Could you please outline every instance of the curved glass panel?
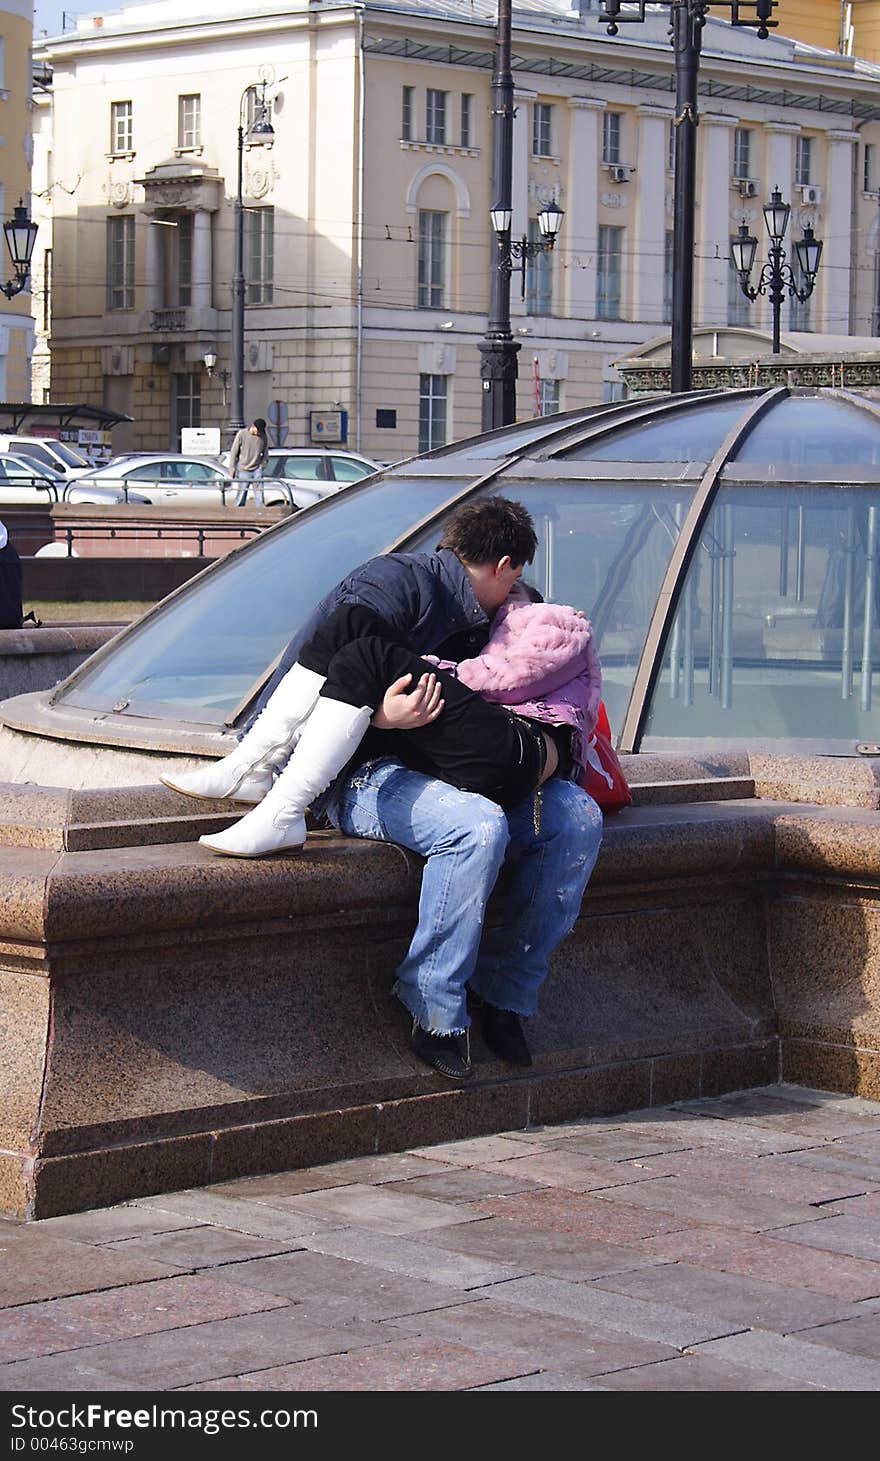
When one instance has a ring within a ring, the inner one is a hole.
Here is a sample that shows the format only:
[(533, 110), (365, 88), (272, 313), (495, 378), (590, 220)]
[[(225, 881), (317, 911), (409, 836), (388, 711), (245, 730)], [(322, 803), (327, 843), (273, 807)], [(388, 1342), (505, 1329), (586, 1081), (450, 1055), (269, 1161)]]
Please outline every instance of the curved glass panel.
[(791, 740), (833, 742), (852, 753), (856, 741), (880, 741), (880, 486), (869, 488), (721, 488), (686, 580), (651, 701), (641, 749), (659, 749), (665, 740)]
[(746, 412), (749, 402), (742, 398), (720, 402), (716, 399), (667, 413), (659, 420), (645, 419), (602, 437), (560, 453), (559, 460), (603, 460), (645, 462), (709, 462), (733, 426)]
[(606, 411), (620, 409), (620, 403), (602, 403), (592, 409), (574, 411), (536, 419), (506, 429), (493, 436), (481, 436), (455, 443), (433, 454), (435, 459), (441, 456), (448, 467), (448, 457), (458, 455), (469, 460), (492, 459), (502, 459), (540, 443), (545, 438), (560, 430), (569, 421), (575, 426), (593, 419)]
[(730, 460), (739, 464), (753, 463), (762, 466), (771, 476), (774, 468), (784, 465), (802, 466), (880, 465), (880, 418), (840, 401), (812, 396), (783, 399), (761, 418)]
[[(636, 485), (624, 482), (568, 482), (563, 479), (552, 483), (518, 483), (504, 494), (522, 502), (533, 515), (539, 540), (535, 561), (525, 575), (548, 599), (582, 608), (593, 621), (603, 672), (603, 696), (614, 731), (621, 727), (649, 623), (670, 556), (693, 493), (692, 484)], [(424, 533), (407, 543), (408, 550), (432, 548), (437, 531), (432, 534)], [(484, 490), (497, 493), (495, 483)]]
[(129, 715), (167, 716), (186, 721), (188, 710), (197, 721), (221, 725), (327, 592), (354, 567), (384, 549), (414, 521), (431, 512), (465, 486), (465, 482), (401, 476), (355, 484), (250, 544), (247, 550), (227, 560), (129, 632), (114, 649), (72, 681), (58, 697), (59, 703), (111, 709), (123, 702)]

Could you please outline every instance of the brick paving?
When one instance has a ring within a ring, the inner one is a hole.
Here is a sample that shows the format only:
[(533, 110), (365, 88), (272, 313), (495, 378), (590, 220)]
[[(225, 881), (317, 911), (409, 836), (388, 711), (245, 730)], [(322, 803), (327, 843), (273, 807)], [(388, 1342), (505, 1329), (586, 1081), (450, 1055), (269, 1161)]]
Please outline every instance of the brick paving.
[(880, 1103), (785, 1085), (705, 1100), (341, 1162), (152, 1197), (28, 1226), (0, 1222), (0, 1391), (39, 1392), (604, 1391), (880, 1390)]

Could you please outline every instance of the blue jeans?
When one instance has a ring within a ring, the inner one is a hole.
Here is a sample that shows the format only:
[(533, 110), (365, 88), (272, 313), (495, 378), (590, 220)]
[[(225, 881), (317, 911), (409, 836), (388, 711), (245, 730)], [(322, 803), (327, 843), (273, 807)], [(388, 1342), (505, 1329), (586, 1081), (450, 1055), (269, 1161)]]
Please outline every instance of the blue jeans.
[[(459, 1033), (467, 1028), (466, 986), (495, 1006), (527, 1017), (536, 1013), (538, 991), (547, 974), (550, 955), (574, 925), (602, 838), (602, 814), (592, 798), (573, 783), (552, 779), (543, 785), (540, 833), (534, 830), (534, 797), (528, 797), (505, 814), (496, 803), (406, 768), (393, 759), (384, 758), (361, 765), (344, 783), (326, 812), (334, 826), (350, 835), (397, 843), (425, 857), (417, 927), (405, 958), (397, 970), (394, 992), (423, 1028), (436, 1034)], [(512, 862), (501, 926), (484, 934), (485, 908), (506, 857)]]

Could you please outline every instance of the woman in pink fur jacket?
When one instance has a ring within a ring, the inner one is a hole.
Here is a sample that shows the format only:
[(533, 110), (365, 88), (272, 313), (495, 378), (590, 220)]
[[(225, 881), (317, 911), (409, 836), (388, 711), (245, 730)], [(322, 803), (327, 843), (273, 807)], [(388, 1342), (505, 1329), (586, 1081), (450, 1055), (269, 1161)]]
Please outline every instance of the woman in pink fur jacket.
[[(510, 598), (496, 613), (488, 643), (480, 655), (456, 664), (416, 655), (395, 640), (388, 625), (363, 605), (344, 606), (335, 612), (310, 642), (310, 664), (319, 665), (325, 677), (319, 697), (361, 709), (356, 735), (346, 749), (345, 760), (393, 756), (409, 768), (494, 801), (506, 811), (534, 794), (536, 826), (540, 813), (540, 787), (553, 775), (578, 782), (586, 761), (587, 743), (595, 727), (601, 695), (601, 671), (590, 622), (574, 607), (527, 600), (523, 595)], [(281, 817), (277, 836), (251, 812), (232, 828), (200, 838), (210, 850), (234, 856), (257, 857), (299, 846), (305, 841), (304, 810), (333, 777), (322, 769), (319, 777), (294, 747), (271, 795), (282, 788), (298, 819), (293, 834)], [(418, 687), (419, 716), (399, 719), (398, 707)]]

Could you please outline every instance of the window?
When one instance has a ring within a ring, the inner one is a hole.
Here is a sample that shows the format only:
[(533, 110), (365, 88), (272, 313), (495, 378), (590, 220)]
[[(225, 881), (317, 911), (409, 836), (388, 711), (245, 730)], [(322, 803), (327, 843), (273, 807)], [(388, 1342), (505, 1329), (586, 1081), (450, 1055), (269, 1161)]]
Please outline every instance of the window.
[(406, 140), (413, 140), (414, 102), (414, 88), (410, 86), (402, 86), (401, 113), (401, 139)]
[(43, 276), (42, 329), (47, 333), (51, 330), (52, 307), (53, 272), (53, 250), (49, 248), (44, 251)]
[(553, 156), (553, 116), (553, 108), (551, 104), (535, 103), (533, 107), (533, 128), (532, 153), (536, 156)]
[(667, 153), (667, 170), (674, 173), (675, 165), (676, 137), (676, 128), (674, 120), (670, 120), (668, 126)]
[(607, 164), (617, 164), (621, 162), (621, 126), (622, 118), (620, 113), (606, 111), (603, 116), (602, 161)]
[(420, 374), (419, 397), (419, 440), (418, 449), (421, 453), (446, 444), (447, 402), (447, 377), (442, 375)]
[(420, 210), (418, 216), (418, 284), (417, 303), (419, 308), (441, 308), (445, 306), (446, 244), (446, 232), (447, 214), (442, 212)]
[(544, 416), (557, 413), (560, 409), (560, 381), (541, 378), (537, 383), (537, 412), (539, 416)]
[(200, 95), (196, 94), (178, 96), (178, 148), (184, 150), (197, 148), (201, 146), (200, 104)]
[(158, 235), (158, 245), (161, 252), (162, 305), (166, 310), (190, 305), (192, 301), (193, 217), (191, 213), (172, 213), (157, 214), (158, 222), (150, 225)]
[(173, 378), (173, 409), (178, 451), (180, 449), (180, 433), (182, 429), (201, 426), (201, 372), (191, 372), (189, 373), (174, 373)]
[(460, 123), (460, 144), (463, 148), (472, 146), (472, 104), (473, 98), (471, 94), (461, 94)]
[(663, 284), (662, 318), (664, 322), (672, 321), (673, 288), (674, 234), (672, 230), (666, 230), (664, 238)]
[(734, 132), (734, 148), (733, 177), (738, 180), (751, 178), (751, 149), (752, 133), (750, 129), (742, 128), (736, 128)]
[(133, 215), (123, 215), (107, 219), (107, 308), (111, 310), (120, 309), (130, 309), (134, 307), (134, 268), (135, 220)]
[(114, 154), (126, 154), (133, 152), (133, 116), (132, 101), (111, 102), (111, 128), (110, 151)]
[(193, 215), (189, 213), (179, 215), (175, 232), (176, 244), (176, 305), (187, 306), (191, 304), (192, 294), (193, 232)]
[(867, 143), (864, 148), (863, 173), (863, 189), (867, 194), (876, 191), (877, 186), (875, 172), (875, 146)]
[[(739, 273), (734, 266), (732, 250), (729, 256), (728, 285), (727, 316), (727, 322), (729, 326), (746, 325), (750, 323), (750, 302), (741, 289)], [(737, 240), (731, 238), (731, 245)]]
[(273, 302), (274, 257), (274, 207), (248, 207), (244, 215), (244, 231), (246, 295), (246, 304), (265, 304)]
[(621, 265), (623, 228), (601, 225), (598, 231), (597, 286), (597, 319), (619, 319), (621, 307)]
[(795, 184), (808, 184), (812, 182), (812, 138), (803, 136), (797, 136), (796, 143)]
[[(547, 315), (552, 311), (552, 252), (545, 250), (526, 260), (526, 309), (528, 314)], [(541, 234), (537, 220), (531, 219), (528, 223), (528, 242), (535, 243), (541, 240)]]
[(426, 140), (431, 143), (442, 144), (446, 143), (446, 110), (447, 92), (428, 88), (427, 92), (426, 109)]

